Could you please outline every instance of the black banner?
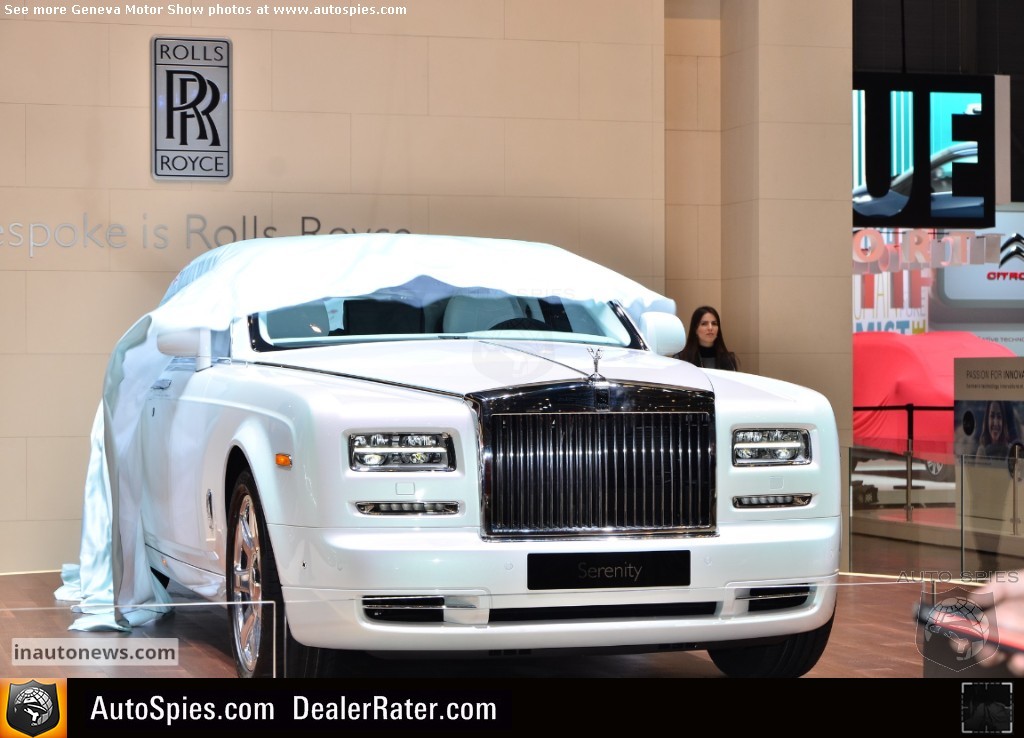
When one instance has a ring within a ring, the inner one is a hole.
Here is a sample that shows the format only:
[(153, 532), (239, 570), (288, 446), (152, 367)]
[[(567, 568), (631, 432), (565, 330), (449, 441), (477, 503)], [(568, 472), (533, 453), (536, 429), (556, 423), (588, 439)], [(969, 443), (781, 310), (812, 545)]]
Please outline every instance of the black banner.
[[(251, 734), (255, 731), (291, 736), (330, 733), (345, 735), (424, 734), (453, 735), (538, 735), (564, 731), (565, 735), (635, 733), (638, 728), (716, 734), (724, 730), (763, 730), (769, 723), (781, 734), (817, 736), (842, 724), (849, 730), (893, 731), (900, 728), (939, 735), (959, 735), (971, 705), (964, 701), (981, 679), (825, 679), (767, 680), (617, 678), (613, 679), (378, 680), (368, 679), (246, 681), (193, 679), (170, 680), (70, 679), (68, 686), (68, 736), (186, 735), (196, 732), (226, 736)], [(543, 674), (544, 659), (538, 662), (538, 674)], [(1015, 696), (1016, 683), (1007, 691)]]

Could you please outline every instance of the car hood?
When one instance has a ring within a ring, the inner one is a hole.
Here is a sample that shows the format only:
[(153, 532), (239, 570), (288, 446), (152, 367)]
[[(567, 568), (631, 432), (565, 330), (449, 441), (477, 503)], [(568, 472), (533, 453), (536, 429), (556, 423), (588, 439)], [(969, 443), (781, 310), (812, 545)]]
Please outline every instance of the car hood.
[(414, 387), (420, 389), (461, 395), (512, 386), (584, 380), (594, 373), (594, 360), (587, 348), (601, 351), (597, 372), (607, 380), (683, 387), (711, 391), (712, 386), (705, 372), (688, 363), (640, 350), (575, 343), (457, 339), (375, 342), (270, 352), (261, 355), (254, 363), (308, 370)]

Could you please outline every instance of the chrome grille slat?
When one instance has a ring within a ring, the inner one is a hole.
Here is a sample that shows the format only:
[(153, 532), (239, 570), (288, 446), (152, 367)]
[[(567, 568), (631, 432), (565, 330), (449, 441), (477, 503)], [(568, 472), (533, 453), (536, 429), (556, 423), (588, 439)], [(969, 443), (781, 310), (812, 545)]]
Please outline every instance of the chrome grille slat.
[(704, 411), (659, 411), (651, 412), (501, 412), (490, 415), (486, 429), (491, 451), (489, 462), (488, 534), (496, 536), (564, 535), (616, 533), (703, 532), (713, 530), (712, 412)]

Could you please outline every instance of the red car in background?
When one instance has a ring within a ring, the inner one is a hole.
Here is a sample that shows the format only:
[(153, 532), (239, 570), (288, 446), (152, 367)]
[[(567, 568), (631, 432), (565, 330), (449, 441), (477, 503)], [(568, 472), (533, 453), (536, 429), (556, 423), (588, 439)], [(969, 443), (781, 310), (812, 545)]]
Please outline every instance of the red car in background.
[[(955, 461), (953, 449), (954, 358), (1014, 357), (1014, 353), (1004, 346), (966, 331), (939, 331), (912, 335), (883, 332), (859, 332), (853, 334), (853, 421), (854, 463), (877, 458), (903, 457), (907, 449), (908, 417), (905, 407), (913, 404), (913, 457), (923, 462), (932, 476), (953, 478), (949, 473)], [(947, 408), (926, 410), (916, 408)]]

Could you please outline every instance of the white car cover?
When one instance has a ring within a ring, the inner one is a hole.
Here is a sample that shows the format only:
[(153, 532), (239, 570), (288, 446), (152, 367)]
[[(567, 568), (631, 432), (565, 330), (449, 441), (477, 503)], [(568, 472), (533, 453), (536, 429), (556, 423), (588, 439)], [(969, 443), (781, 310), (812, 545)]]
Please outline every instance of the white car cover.
[(158, 307), (138, 320), (116, 345), (106, 371), (102, 399), (92, 428), (90, 461), (85, 482), (80, 563), (65, 565), (62, 572), (63, 584), (55, 593), (56, 599), (78, 602), (75, 609), (85, 614), (70, 627), (77, 630), (128, 629), (165, 613), (168, 596), (152, 575), (146, 559), (141, 516), (141, 453), (137, 427), (147, 390), (172, 359), (158, 352), (156, 336), (165, 331), (196, 327), (225, 331), (234, 318), (330, 296), (356, 296), (403, 284), (423, 275), (459, 288), (477, 287), (524, 295), (619, 301), (636, 322), (644, 311), (675, 313), (675, 302), (611, 270), (553, 245), (509, 240), (406, 234), (344, 234), (258, 239), (229, 244), (199, 256), (179, 273)]

